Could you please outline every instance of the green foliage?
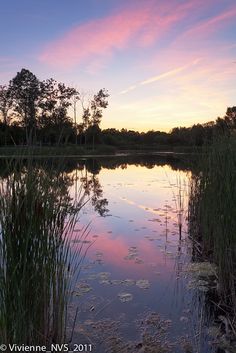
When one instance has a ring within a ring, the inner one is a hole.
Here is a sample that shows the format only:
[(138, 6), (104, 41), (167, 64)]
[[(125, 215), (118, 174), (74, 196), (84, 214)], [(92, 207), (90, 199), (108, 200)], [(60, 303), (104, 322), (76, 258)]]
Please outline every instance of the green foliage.
[(79, 211), (83, 205), (83, 196), (77, 204), (73, 204), (69, 194), (68, 187), (70, 180), (64, 174), (51, 172), (47, 174), (44, 169), (34, 168), (32, 159), (28, 159), (27, 164), (22, 165), (22, 159), (18, 163), (13, 160), (14, 166), (12, 170), (11, 162), (8, 167), (7, 176), (0, 181), (0, 311), (0, 340), (5, 343), (28, 344), (43, 344), (47, 345), (54, 342), (65, 343), (66, 337), (67, 309), (71, 293), (72, 277), (76, 274), (81, 258), (81, 249), (72, 256), (70, 249), (70, 240), (77, 217)]
[(236, 265), (236, 169), (236, 142), (234, 137), (229, 138), (216, 139), (212, 146), (208, 146), (205, 152), (201, 157), (200, 166), (200, 171), (197, 175), (193, 176), (190, 200), (190, 234), (202, 244), (203, 254), (217, 264), (219, 269), (219, 287), (220, 294), (224, 299), (225, 303), (230, 304), (231, 309), (236, 312), (236, 279), (235, 275)]

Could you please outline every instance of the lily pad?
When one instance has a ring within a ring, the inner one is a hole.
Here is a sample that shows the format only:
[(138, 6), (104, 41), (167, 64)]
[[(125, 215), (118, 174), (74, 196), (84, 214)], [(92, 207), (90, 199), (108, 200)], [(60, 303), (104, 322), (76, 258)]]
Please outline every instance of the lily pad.
[(181, 322), (187, 323), (189, 320), (187, 317), (183, 316), (181, 316), (180, 319)]
[(137, 257), (138, 253), (137, 247), (130, 247), (128, 250), (128, 255), (127, 255), (123, 258), (126, 260), (133, 260)]
[(93, 289), (86, 283), (81, 283), (75, 288), (79, 289), (75, 291), (75, 295), (77, 296), (81, 296), (91, 291)]
[(133, 300), (133, 295), (131, 293), (127, 293), (123, 292), (124, 293), (119, 293), (118, 296), (120, 301), (123, 302), (128, 302)]
[(122, 285), (123, 284), (127, 286), (130, 286), (135, 285), (135, 280), (129, 279), (124, 279), (126, 280), (122, 281)]
[(86, 278), (89, 280), (95, 280), (97, 277), (97, 275), (95, 274), (91, 274)]
[(111, 281), (107, 280), (108, 279), (104, 279), (98, 282), (101, 284), (103, 284), (107, 285), (111, 284)]
[(187, 286), (189, 290), (190, 289), (197, 289), (203, 292), (207, 292), (209, 289), (209, 285), (207, 281), (198, 279), (194, 279), (190, 281)]
[(197, 263), (197, 262), (189, 265), (188, 270), (188, 271), (192, 273), (196, 273), (198, 276), (205, 277), (216, 276), (216, 274), (217, 268), (215, 264), (208, 262), (201, 262)]
[(98, 277), (102, 280), (108, 280), (110, 276), (110, 273), (108, 272), (100, 272), (98, 275)]
[(137, 280), (136, 282), (136, 286), (137, 286), (142, 289), (149, 289), (150, 287), (150, 282), (148, 280), (140, 279), (142, 280)]
[(110, 284), (116, 285), (120, 285), (122, 282), (122, 280), (112, 280), (111, 279)]

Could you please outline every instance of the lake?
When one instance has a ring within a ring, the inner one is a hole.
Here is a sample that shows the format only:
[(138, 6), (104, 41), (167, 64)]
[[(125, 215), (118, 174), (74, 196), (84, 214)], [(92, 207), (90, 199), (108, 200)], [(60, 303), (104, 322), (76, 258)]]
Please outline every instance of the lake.
[(201, 281), (196, 285), (196, 279), (193, 272), (189, 271), (190, 264), (197, 259), (196, 252), (188, 233), (188, 203), (190, 182), (192, 173), (188, 163), (171, 158), (145, 157), (128, 157), (81, 161), (79, 167), (71, 172), (75, 181), (70, 189), (71, 197), (76, 198), (81, 180), (87, 192), (88, 203), (83, 207), (75, 233), (89, 224), (89, 234), (85, 240), (72, 239), (72, 249), (79, 243), (83, 243), (84, 248), (89, 247), (82, 265), (78, 280), (75, 285), (70, 313), (74, 318), (75, 308), (79, 308), (74, 331), (73, 343), (93, 344), (93, 352), (199, 352), (203, 353), (216, 352), (213, 343), (214, 339), (209, 335), (207, 327), (211, 327), (212, 315), (208, 314), (211, 310), (207, 305), (207, 289)]
[(217, 315), (214, 308), (212, 297), (216, 284), (213, 266), (206, 262), (201, 264), (198, 246), (189, 235), (189, 200), (191, 179), (194, 174), (194, 163), (184, 157), (138, 155), (134, 156), (120, 155), (119, 157), (47, 159), (1, 161), (1, 188), (0, 192), (2, 233), (0, 247), (2, 257), (1, 268), (1, 313), (2, 321), (0, 333), (3, 342), (21, 342), (42, 343), (48, 342), (65, 343), (64, 330), (65, 321), (67, 334), (66, 341), (79, 351), (121, 353), (132, 352), (162, 353), (166, 352), (185, 353), (218, 353), (216, 342), (217, 330)]

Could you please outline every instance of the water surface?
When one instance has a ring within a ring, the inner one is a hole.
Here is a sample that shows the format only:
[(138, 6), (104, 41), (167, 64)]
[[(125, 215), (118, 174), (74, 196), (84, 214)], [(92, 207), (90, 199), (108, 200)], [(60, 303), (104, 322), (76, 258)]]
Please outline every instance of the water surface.
[(71, 195), (76, 199), (81, 179), (90, 200), (83, 209), (77, 227), (77, 231), (89, 224), (90, 232), (83, 246), (89, 246), (73, 296), (74, 300), (71, 309), (72, 314), (78, 305), (78, 314), (74, 332), (74, 342), (93, 343), (93, 352), (139, 352), (141, 348), (146, 352), (165, 352), (167, 347), (173, 352), (198, 352), (205, 353), (214, 351), (207, 342), (204, 326), (206, 319), (203, 314), (204, 298), (197, 290), (189, 287), (190, 278), (187, 269), (193, 258), (193, 247), (188, 235), (187, 213), (190, 171), (175, 161), (168, 161), (155, 159), (150, 163), (145, 163), (145, 160), (125, 163), (120, 161), (109, 163), (89, 160), (69, 174), (77, 178), (71, 189)]

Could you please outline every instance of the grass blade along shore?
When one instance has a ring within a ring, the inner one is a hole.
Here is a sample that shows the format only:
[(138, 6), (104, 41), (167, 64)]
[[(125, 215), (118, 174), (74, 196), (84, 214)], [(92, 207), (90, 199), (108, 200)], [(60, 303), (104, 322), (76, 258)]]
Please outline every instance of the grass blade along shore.
[[(25, 164), (21, 160), (9, 162), (6, 176), (0, 180), (0, 311), (0, 340), (6, 344), (14, 342), (20, 344), (36, 344), (65, 343), (66, 337), (67, 308), (71, 293), (71, 287), (73, 283), (73, 277), (78, 271), (85, 252), (80, 248), (75, 253), (71, 254), (70, 242), (79, 212), (85, 203), (82, 188), (79, 200), (75, 205), (69, 194), (68, 187), (70, 182), (63, 173), (49, 172), (42, 168), (37, 168), (34, 164), (32, 159), (28, 158)], [(87, 228), (77, 236), (85, 237), (88, 232)]]

